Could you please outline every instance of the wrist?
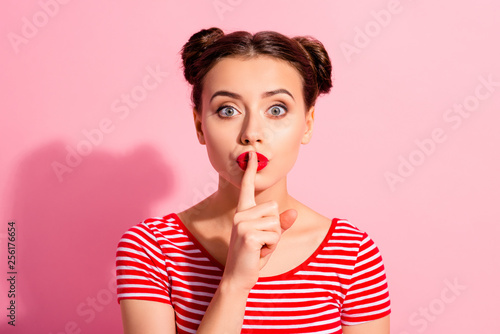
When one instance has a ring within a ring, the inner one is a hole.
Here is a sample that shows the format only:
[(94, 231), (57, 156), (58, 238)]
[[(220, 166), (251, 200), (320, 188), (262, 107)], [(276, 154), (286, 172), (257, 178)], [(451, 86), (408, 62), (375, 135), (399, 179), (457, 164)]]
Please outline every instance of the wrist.
[(228, 294), (235, 296), (239, 296), (247, 298), (251, 290), (251, 287), (245, 286), (242, 284), (240, 284), (229, 278), (225, 278), (224, 275), (221, 280), (219, 285), (219, 289), (221, 293)]
[(220, 282), (218, 287), (208, 307), (198, 328), (197, 333), (201, 334), (210, 333), (240, 333), (242, 328), (248, 295), (251, 289), (242, 289), (240, 283), (239, 285), (233, 280), (227, 277), (223, 277)]

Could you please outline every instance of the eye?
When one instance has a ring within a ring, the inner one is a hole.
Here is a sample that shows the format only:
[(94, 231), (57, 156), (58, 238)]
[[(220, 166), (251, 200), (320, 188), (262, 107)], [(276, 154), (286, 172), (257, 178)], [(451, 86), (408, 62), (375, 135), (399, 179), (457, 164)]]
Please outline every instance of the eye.
[(220, 118), (228, 118), (233, 116), (237, 113), (237, 109), (231, 106), (222, 106), (217, 109), (217, 112)]
[(285, 115), (284, 114), (287, 112), (287, 107), (283, 105), (273, 105), (269, 110), (272, 116), (280, 117)]

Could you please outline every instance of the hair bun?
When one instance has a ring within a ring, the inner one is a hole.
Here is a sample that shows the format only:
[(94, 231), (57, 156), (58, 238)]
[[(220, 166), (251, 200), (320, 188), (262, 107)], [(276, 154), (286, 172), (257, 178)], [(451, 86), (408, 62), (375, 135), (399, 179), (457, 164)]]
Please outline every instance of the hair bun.
[(183, 46), (182, 51), (182, 57), (184, 69), (184, 74), (185, 78), (190, 84), (194, 84), (194, 79), (199, 71), (194, 64), (195, 62), (202, 54), (207, 48), (221, 37), (224, 36), (224, 32), (220, 28), (213, 27), (209, 29), (204, 29), (192, 35), (187, 43)]
[(315, 69), (318, 87), (318, 94), (328, 93), (333, 86), (332, 71), (332, 67), (329, 55), (321, 42), (314, 38), (309, 36), (300, 36), (292, 38), (295, 40), (304, 48), (307, 53), (310, 60), (314, 69)]

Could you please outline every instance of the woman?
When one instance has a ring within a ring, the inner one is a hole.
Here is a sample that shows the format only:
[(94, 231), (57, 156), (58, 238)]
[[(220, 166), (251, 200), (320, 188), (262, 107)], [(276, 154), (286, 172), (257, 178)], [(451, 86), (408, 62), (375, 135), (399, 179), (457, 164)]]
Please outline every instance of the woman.
[(311, 37), (289, 38), (275, 32), (261, 32), (254, 35), (247, 32), (236, 32), (226, 35), (217, 27), (195, 33), (184, 46), (182, 52), (185, 78), (192, 85), (193, 117), (199, 142), (206, 146), (211, 164), (219, 174), (218, 191), (184, 212), (146, 220), (129, 229), (119, 242), (117, 253), (118, 300), (121, 307), (125, 333), (367, 333), (374, 334), (389, 333), (390, 304), (384, 268), (378, 249), (368, 235), (343, 219), (330, 219), (312, 210), (289, 195), (287, 189), (287, 175), (295, 163), (301, 145), (310, 142), (314, 120), (314, 107), (317, 95), (328, 92), (332, 86), (330, 59), (322, 44)]

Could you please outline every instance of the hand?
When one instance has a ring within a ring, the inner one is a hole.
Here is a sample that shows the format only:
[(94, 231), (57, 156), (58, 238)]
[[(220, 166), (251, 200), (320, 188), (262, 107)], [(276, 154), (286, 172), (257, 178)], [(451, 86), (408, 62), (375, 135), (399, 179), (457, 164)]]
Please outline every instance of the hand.
[(297, 217), (297, 211), (293, 209), (287, 210), (280, 214), (277, 202), (271, 201), (257, 205), (255, 201), (255, 180), (258, 164), (255, 151), (249, 159), (242, 181), (237, 209), (234, 218), (225, 270), (223, 279), (229, 280), (244, 289), (250, 290), (258, 280), (259, 272), (267, 263), (271, 254), (275, 249), (280, 239), (282, 233), (292, 226)]

